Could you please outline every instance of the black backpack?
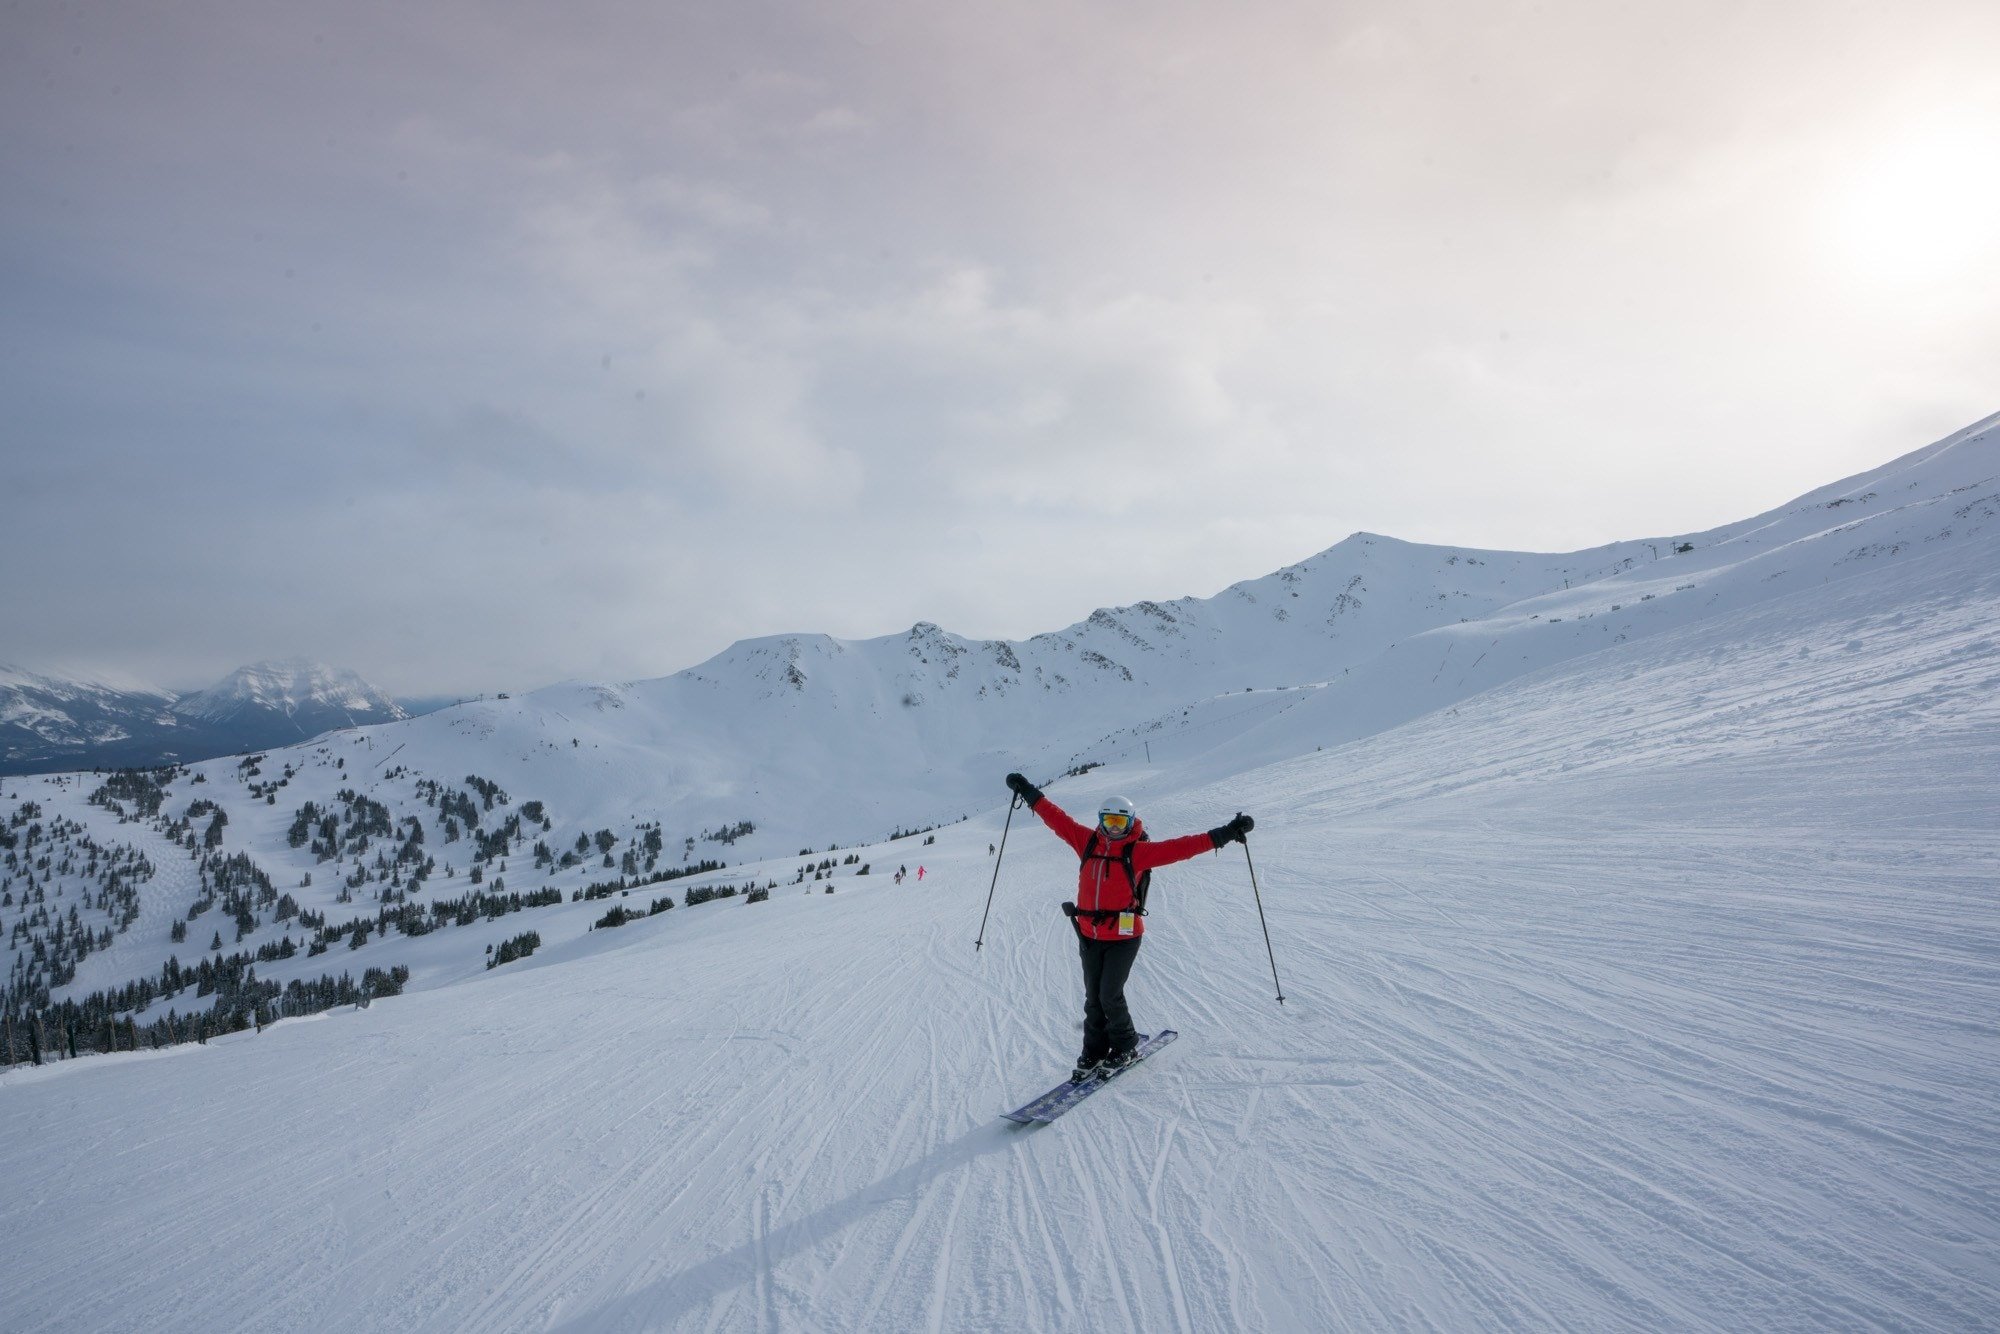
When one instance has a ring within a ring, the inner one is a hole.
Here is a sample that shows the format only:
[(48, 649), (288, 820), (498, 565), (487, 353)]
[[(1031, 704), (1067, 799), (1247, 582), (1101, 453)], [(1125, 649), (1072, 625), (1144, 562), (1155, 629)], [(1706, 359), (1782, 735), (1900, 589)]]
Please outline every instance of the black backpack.
[(1143, 829), (1136, 839), (1129, 840), (1117, 859), (1099, 851), (1101, 833), (1093, 829), (1083, 850), (1082, 859), (1084, 865), (1094, 859), (1121, 861), (1132, 889), (1133, 903), (1130, 908), (1082, 910), (1074, 902), (1065, 902), (1061, 908), (1082, 935), (1081, 926), (1077, 919), (1088, 919), (1099, 924), (1127, 912), (1142, 917), (1146, 915), (1146, 901), (1150, 886), (1151, 870), (1141, 874), (1135, 874), (1133, 861), (1136, 842), (1151, 840)]

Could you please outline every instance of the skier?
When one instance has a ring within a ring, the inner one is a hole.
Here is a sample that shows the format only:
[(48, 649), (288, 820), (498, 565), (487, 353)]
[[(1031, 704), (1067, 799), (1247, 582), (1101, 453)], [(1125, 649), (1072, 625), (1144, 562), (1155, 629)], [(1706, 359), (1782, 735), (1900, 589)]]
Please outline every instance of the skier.
[(1255, 827), (1252, 817), (1241, 813), (1215, 830), (1151, 842), (1128, 799), (1113, 796), (1100, 803), (1095, 830), (1080, 825), (1019, 773), (1009, 773), (1005, 783), (1060, 838), (1082, 858), (1076, 902), (1062, 905), (1078, 934), (1085, 989), (1083, 1048), (1071, 1077), (1073, 1084), (1131, 1063), (1139, 1041), (1123, 992), (1143, 938), (1146, 890), (1151, 871), (1243, 839)]
[(926, 872), (924, 865), (920, 865), (917, 872), (917, 878), (920, 882), (924, 879)]

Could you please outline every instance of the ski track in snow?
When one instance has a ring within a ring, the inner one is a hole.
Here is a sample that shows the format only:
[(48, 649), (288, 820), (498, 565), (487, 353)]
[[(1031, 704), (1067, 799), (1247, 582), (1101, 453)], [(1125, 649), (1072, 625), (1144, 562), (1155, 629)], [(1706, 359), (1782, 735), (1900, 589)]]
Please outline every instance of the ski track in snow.
[[(1200, 786), (1200, 774), (1113, 767), (1050, 789), (1073, 808), (1114, 787), (1140, 792), (1159, 836), (1210, 826), (1240, 808), (1259, 816), (1254, 853), (1287, 1003), (1278, 1006), (1240, 848), (1161, 871), (1130, 995), (1141, 1027), (1176, 1026), (1181, 1039), (1055, 1126), (1022, 1130), (998, 1116), (1059, 1076), (1075, 1054), (1079, 1000), (1073, 936), (1055, 907), (1074, 887), (1075, 860), (1030, 817), (1016, 814), (983, 951), (973, 950), (1002, 810), (938, 832), (922, 884), (876, 875), (674, 911), (457, 984), (192, 1047), (0, 1073), (0, 1327), (12, 1330), (1377, 1330), (1384, 1329), (1773, 1330), (1993, 1328), (2000, 1306), (2000, 722), (1989, 574), (1976, 597), (1913, 597), (1890, 625), (1840, 587), (1775, 616), (1616, 647), (1370, 739)], [(874, 860), (919, 860), (903, 843)]]
[(1306, 824), (1287, 783), (1246, 781), (1246, 805), (1267, 811), (1260, 864), (1289, 1001), (1275, 1005), (1240, 853), (1162, 872), (1153, 929), (1131, 989), (1141, 1020), (1182, 1026), (1183, 1040), (1057, 1127), (1021, 1132), (996, 1116), (1066, 1064), (1074, 1038), (1073, 949), (1054, 907), (1070, 861), (1039, 829), (1011, 844), (985, 952), (970, 950), (988, 863), (979, 829), (937, 858), (935, 881), (677, 913), (636, 925), (593, 965), (530, 969), (145, 1061), (107, 1057), (0, 1091), (7, 1160), (5, 1323), (10, 1329), (478, 1329), (1977, 1328), (1996, 1311), (1993, 844), (1979, 831), (1908, 831), (1857, 803), (1771, 802), (1774, 775), (1747, 764), (1705, 768), (1699, 834), (1677, 808), (1580, 824), (1577, 806), (1608, 801), (1600, 783)]

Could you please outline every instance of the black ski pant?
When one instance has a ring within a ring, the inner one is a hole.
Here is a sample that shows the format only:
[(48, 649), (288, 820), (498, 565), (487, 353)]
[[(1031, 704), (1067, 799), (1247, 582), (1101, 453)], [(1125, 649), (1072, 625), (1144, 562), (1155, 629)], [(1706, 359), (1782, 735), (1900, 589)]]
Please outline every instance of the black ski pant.
[(1088, 1064), (1131, 1049), (1137, 1044), (1137, 1036), (1123, 992), (1141, 944), (1141, 937), (1104, 941), (1078, 935), (1085, 989), (1085, 1020), (1081, 1060)]

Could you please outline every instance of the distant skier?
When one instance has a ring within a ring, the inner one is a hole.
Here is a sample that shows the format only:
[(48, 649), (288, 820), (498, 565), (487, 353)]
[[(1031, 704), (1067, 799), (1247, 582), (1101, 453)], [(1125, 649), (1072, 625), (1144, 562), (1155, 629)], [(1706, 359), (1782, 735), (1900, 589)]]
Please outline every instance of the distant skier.
[(926, 871), (924, 866), (920, 864), (917, 873), (917, 878), (920, 882), (925, 878)]
[(1151, 871), (1243, 839), (1255, 824), (1245, 813), (1210, 831), (1151, 842), (1128, 799), (1112, 796), (1100, 804), (1096, 829), (1081, 826), (1019, 773), (1009, 773), (1006, 784), (1060, 838), (1082, 858), (1076, 902), (1062, 905), (1078, 934), (1085, 989), (1084, 1039), (1072, 1082), (1081, 1082), (1100, 1068), (1112, 1071), (1130, 1063), (1139, 1040), (1123, 992), (1143, 938), (1146, 893)]

